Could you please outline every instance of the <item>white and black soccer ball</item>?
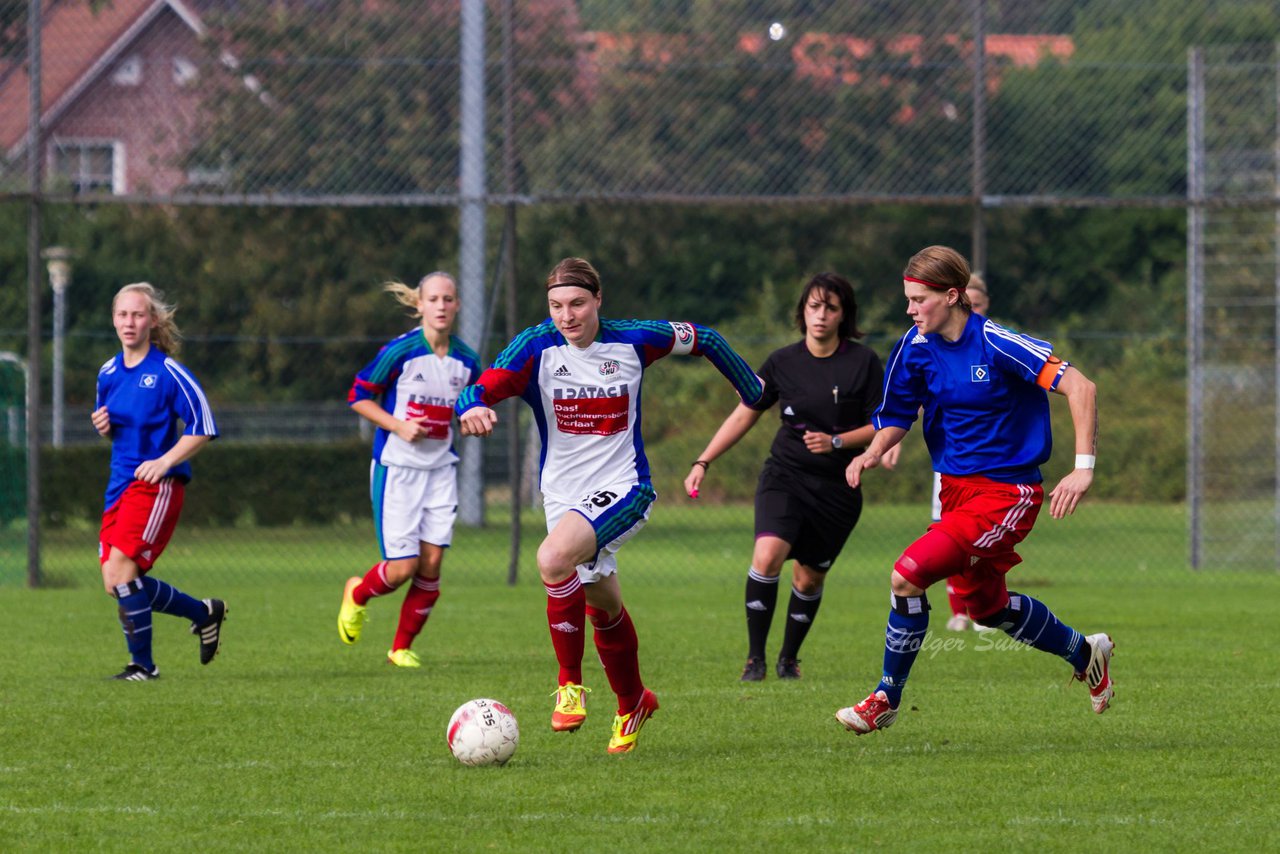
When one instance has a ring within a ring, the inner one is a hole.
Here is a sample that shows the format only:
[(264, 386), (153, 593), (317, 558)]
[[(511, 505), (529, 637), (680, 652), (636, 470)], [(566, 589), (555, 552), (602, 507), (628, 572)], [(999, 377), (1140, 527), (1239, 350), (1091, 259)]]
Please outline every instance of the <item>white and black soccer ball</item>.
[(473, 699), (461, 705), (453, 714), (448, 724), (446, 736), (449, 749), (457, 760), (465, 766), (504, 765), (515, 753), (519, 740), (519, 731), (516, 717), (506, 705), (493, 699)]

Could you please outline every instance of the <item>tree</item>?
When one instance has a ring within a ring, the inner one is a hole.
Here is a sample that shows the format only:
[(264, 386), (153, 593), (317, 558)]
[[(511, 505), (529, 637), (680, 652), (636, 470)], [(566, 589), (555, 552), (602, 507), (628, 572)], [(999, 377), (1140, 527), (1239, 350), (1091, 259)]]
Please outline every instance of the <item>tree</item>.
[[(258, 6), (214, 18), (210, 50), (220, 56), (238, 56), (236, 73), (208, 79), (201, 143), (190, 157), (191, 163), (229, 170), (231, 191), (273, 194), (379, 196), (456, 194), (459, 168), (459, 0), (391, 0), (375, 3), (330, 2), (277, 4), (267, 12)], [(574, 78), (563, 71), (574, 67), (576, 18), (569, 0), (541, 0), (521, 5), (516, 44), (518, 58), (536, 55), (540, 62), (521, 65), (516, 100), (521, 135), (536, 135), (550, 109), (571, 110), (579, 96)], [(492, 9), (487, 18), (491, 86), (499, 57), (501, 21)], [(491, 162), (497, 162), (501, 136), (490, 135)]]

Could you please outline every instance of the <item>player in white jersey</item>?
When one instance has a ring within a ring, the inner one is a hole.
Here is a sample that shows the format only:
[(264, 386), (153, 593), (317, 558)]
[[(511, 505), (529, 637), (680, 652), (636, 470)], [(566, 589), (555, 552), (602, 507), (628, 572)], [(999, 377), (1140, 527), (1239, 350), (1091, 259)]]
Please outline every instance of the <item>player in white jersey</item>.
[(601, 291), (598, 272), (583, 258), (566, 258), (553, 268), (546, 281), (550, 319), (521, 333), (459, 398), (456, 407), (463, 435), (490, 435), (498, 417), (491, 407), (501, 400), (518, 394), (531, 406), (542, 438), (541, 482), (549, 534), (538, 549), (538, 568), (547, 593), (548, 623), (560, 670), (551, 727), (558, 731), (576, 731), (586, 719), (582, 670), (586, 622), (589, 617), (597, 650), (618, 705), (608, 752), (623, 753), (633, 750), (641, 726), (658, 708), (658, 699), (640, 680), (637, 634), (623, 602), (616, 572), (616, 550), (646, 524), (654, 495), (639, 422), (643, 371), (656, 360), (670, 354), (706, 356), (734, 386), (745, 403), (756, 403), (764, 391), (760, 380), (715, 330), (689, 323), (658, 321), (616, 321), (600, 319)]
[(456, 465), (458, 459), (452, 444), (453, 405), (460, 391), (479, 376), (479, 360), (475, 352), (451, 333), (459, 306), (456, 282), (450, 274), (437, 272), (426, 275), (415, 289), (394, 281), (386, 289), (421, 318), (421, 325), (389, 342), (356, 377), (348, 397), (353, 410), (377, 426), (371, 468), (371, 495), (375, 525), (382, 559), (361, 576), (354, 576), (347, 580), (338, 619), (339, 638), (348, 645), (359, 641), (370, 598), (389, 594), (411, 579), (387, 662), (400, 667), (421, 667), (421, 661), (411, 647), (438, 600), (443, 552), (450, 545), (457, 506)]

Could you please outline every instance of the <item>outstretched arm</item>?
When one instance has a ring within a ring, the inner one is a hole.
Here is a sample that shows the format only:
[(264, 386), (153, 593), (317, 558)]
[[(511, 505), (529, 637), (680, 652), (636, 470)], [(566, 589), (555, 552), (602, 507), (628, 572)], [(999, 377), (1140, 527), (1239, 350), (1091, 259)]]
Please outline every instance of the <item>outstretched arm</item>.
[(474, 383), (465, 387), (455, 402), (455, 412), (458, 416), (460, 433), (465, 436), (487, 436), (491, 434), (498, 418), (492, 406), (501, 400), (523, 393), (529, 382), (532, 368), (532, 358), (519, 349), (520, 338), (503, 352), (493, 366), (485, 370)]
[(1050, 491), (1050, 514), (1056, 520), (1072, 514), (1093, 483), (1093, 465), (1096, 454), (1097, 422), (1096, 385), (1073, 366), (1067, 366), (1054, 391), (1067, 397), (1075, 436), (1076, 467)]
[(723, 337), (712, 328), (692, 324), (696, 334), (694, 347), (692, 351), (695, 355), (702, 355), (716, 367), (733, 385), (742, 401), (750, 407), (760, 401), (764, 390), (763, 382), (741, 356), (734, 351)]
[(686, 493), (696, 498), (699, 489), (707, 473), (707, 466), (736, 444), (756, 424), (763, 413), (739, 403), (718, 429), (702, 453), (698, 457), (699, 464), (693, 464), (684, 482)]

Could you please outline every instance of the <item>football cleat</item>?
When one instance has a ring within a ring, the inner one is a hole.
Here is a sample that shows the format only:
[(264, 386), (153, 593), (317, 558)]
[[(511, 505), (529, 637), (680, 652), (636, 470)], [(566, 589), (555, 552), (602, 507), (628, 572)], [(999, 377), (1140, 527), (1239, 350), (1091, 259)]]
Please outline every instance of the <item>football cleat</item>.
[(890, 707), (885, 691), (876, 691), (856, 706), (843, 708), (836, 712), (835, 717), (846, 729), (859, 735), (886, 728), (895, 722), (897, 715), (897, 709)]
[(949, 631), (958, 632), (964, 632), (972, 628), (979, 629), (978, 625), (971, 620), (966, 614), (953, 614), (951, 618), (947, 621), (945, 628)]
[(776, 674), (779, 679), (788, 680), (801, 679), (801, 672), (799, 666), (799, 660), (794, 658), (780, 656), (776, 663)]
[(646, 688), (633, 710), (625, 715), (616, 715), (612, 727), (612, 734), (607, 750), (610, 754), (627, 753), (634, 749), (640, 730), (644, 724), (659, 708), (658, 699), (652, 691)]
[(218, 653), (220, 648), (220, 632), (221, 626), (227, 615), (228, 611), (224, 602), (218, 599), (204, 599), (203, 602), (208, 610), (210, 616), (201, 624), (192, 623), (191, 632), (199, 637), (200, 643), (200, 661), (203, 666), (211, 662)]
[(575, 683), (569, 682), (558, 687), (552, 695), (557, 698), (551, 721), (552, 731), (563, 732), (577, 731), (585, 721), (587, 713), (584, 694), (590, 693), (590, 689)]
[(150, 670), (139, 664), (131, 662), (119, 673), (110, 678), (115, 680), (126, 681), (151, 681), (159, 678), (159, 674), (158, 667), (154, 667)]
[(739, 681), (746, 682), (759, 682), (765, 680), (766, 670), (765, 662), (763, 658), (753, 656), (748, 658)]
[(1084, 672), (1079, 672), (1074, 675), (1075, 680), (1084, 681), (1088, 685), (1092, 707), (1095, 714), (1101, 714), (1107, 710), (1114, 695), (1114, 686), (1109, 675), (1109, 664), (1115, 646), (1109, 635), (1102, 633), (1087, 636), (1085, 640), (1091, 647), (1090, 659)]
[(368, 612), (365, 606), (357, 605), (353, 598), (353, 590), (363, 581), (359, 576), (353, 576), (347, 580), (344, 591), (341, 608), (338, 616), (338, 629), (341, 640), (348, 645), (354, 644), (358, 641)]
[(413, 650), (406, 648), (388, 651), (387, 662), (398, 667), (407, 668), (420, 668), (422, 665), (420, 658)]

